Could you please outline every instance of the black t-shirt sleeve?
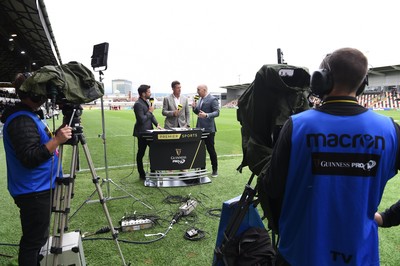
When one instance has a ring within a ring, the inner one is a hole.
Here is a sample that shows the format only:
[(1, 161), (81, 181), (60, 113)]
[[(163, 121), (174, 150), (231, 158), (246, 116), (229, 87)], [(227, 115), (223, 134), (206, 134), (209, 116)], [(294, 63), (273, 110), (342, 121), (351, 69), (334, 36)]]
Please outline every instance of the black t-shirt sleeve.
[(35, 123), (31, 118), (27, 116), (22, 115), (13, 119), (10, 123), (7, 129), (10, 137), (10, 140), (15, 151), (17, 159), (20, 160), (23, 165), (28, 168), (32, 168), (36, 167), (50, 158), (52, 155), (45, 146), (40, 144), (40, 137), (38, 129)]
[(400, 200), (394, 204), (389, 208), (385, 210), (386, 211), (380, 213), (382, 217), (383, 223), (382, 227), (389, 227), (396, 226), (400, 224)]

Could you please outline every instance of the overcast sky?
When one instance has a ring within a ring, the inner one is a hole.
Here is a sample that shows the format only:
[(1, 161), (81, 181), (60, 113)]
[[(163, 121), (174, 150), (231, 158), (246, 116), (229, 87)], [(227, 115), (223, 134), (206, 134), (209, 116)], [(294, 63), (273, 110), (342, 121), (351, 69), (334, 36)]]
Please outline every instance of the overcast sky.
[(91, 58), (94, 44), (109, 42), (108, 68), (104, 73), (104, 82), (106, 90), (110, 90), (112, 79), (126, 79), (132, 81), (134, 90), (141, 84), (150, 84), (153, 94), (159, 92), (171, 92), (170, 84), (174, 80), (180, 80), (182, 87), (182, 93), (194, 93), (198, 84), (206, 83), (211, 91), (217, 91), (220, 86), (252, 82), (257, 71), (265, 64), (277, 64), (277, 48), (281, 48), (285, 62), (291, 65), (307, 67), (311, 72), (317, 69), (324, 56), (337, 48), (348, 47), (358, 48), (367, 55), (371, 67), (400, 64), (398, 17), (400, 8), (400, 2), (396, 0), (364, 1), (358, 0), (337, 0), (333, 1), (315, 0), (204, 0), (200, 1), (178, 0), (44, 0), (63, 63), (78, 61), (91, 68)]

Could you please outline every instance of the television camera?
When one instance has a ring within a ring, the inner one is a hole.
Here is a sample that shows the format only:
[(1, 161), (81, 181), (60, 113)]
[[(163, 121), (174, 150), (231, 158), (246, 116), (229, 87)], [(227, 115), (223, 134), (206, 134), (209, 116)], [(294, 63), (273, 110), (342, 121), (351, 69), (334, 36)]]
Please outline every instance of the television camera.
[(58, 66), (44, 66), (29, 76), (21, 86), (20, 90), (25, 93), (39, 96), (46, 97), (54, 104), (66, 104), (64, 103), (77, 104), (88, 103), (97, 99), (104, 95), (104, 87), (102, 83), (97, 81), (90, 70), (80, 63), (74, 61)]
[[(67, 225), (71, 199), (73, 195), (75, 173), (77, 169), (78, 157), (78, 144), (81, 144), (86, 159), (92, 175), (92, 181), (96, 188), (92, 195), (97, 192), (99, 199), (106, 217), (114, 240), (124, 265), (126, 265), (123, 255), (118, 242), (118, 231), (115, 230), (110, 216), (97, 174), (83, 133), (83, 128), (81, 125), (81, 116), (83, 112), (82, 104), (91, 102), (103, 96), (104, 92), (104, 88), (102, 83), (95, 80), (93, 73), (88, 68), (77, 62), (70, 62), (67, 64), (56, 66), (44, 66), (27, 78), (21, 86), (20, 90), (29, 95), (33, 95), (50, 100), (54, 111), (56, 104), (62, 110), (63, 118), (63, 124), (67, 124), (73, 128), (71, 139), (64, 143), (73, 146), (70, 150), (71, 155), (70, 166), (70, 173), (57, 178), (52, 210), (54, 217), (53, 231), (52, 235), (53, 239), (50, 251), (53, 255), (53, 265), (58, 265), (58, 255), (62, 253), (63, 247), (62, 241)], [(59, 150), (59, 158), (63, 158), (64, 145), (60, 145)], [(62, 160), (58, 160), (58, 169), (61, 169)]]
[[(86, 67), (80, 63), (73, 61), (66, 64), (55, 66), (45, 66), (36, 71), (25, 80), (19, 89), (26, 94), (49, 99), (52, 105), (53, 111), (58, 104), (64, 116), (63, 124), (73, 125), (74, 129), (74, 134), (82, 134), (82, 127), (80, 127), (80, 117), (83, 111), (81, 104), (93, 101), (103, 96), (104, 92), (104, 88), (102, 83), (95, 80), (93, 73)], [(75, 135), (67, 144), (76, 144), (78, 140)]]

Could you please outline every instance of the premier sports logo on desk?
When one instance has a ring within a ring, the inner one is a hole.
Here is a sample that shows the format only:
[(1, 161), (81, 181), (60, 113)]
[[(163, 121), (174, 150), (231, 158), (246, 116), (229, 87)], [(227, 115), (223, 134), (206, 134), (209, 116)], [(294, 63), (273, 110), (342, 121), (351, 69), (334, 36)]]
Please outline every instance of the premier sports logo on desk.
[(199, 135), (196, 133), (183, 133), (181, 137), (183, 138), (194, 139), (192, 138), (197, 139), (199, 138)]
[(181, 138), (181, 134), (173, 134), (170, 133), (166, 134), (158, 134), (157, 137), (158, 140), (177, 140)]

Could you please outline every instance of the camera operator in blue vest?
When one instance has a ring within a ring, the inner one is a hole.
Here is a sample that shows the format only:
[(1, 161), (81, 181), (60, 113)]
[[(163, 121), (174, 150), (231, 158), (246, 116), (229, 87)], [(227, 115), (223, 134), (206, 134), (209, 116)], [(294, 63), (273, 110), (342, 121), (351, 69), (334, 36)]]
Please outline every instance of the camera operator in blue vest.
[(3, 132), (3, 139), (6, 156), (7, 169), (8, 189), (15, 203), (19, 207), (22, 232), (22, 236), (20, 240), (18, 262), (20, 266), (34, 266), (39, 265), (39, 253), (41, 248), (47, 241), (49, 234), (49, 226), (51, 214), (51, 193), (55, 186), (55, 181), (58, 174), (57, 169), (58, 161), (57, 148), (73, 136), (71, 127), (64, 125), (57, 130), (54, 136), (35, 111), (48, 100), (46, 96), (29, 93), (20, 90), (20, 86), (31, 75), (27, 73), (18, 73), (14, 82), (14, 86), (21, 102), (4, 111), (1, 121), (4, 125)]
[(367, 83), (368, 60), (358, 49), (348, 48), (341, 48), (324, 58), (318, 71), (311, 76), (311, 91), (322, 99), (322, 103), (319, 107), (291, 116), (285, 124), (274, 147), (269, 169), (262, 183), (263, 196), (267, 198), (269, 209), (267, 216), (273, 228), (279, 235), (277, 265), (379, 265), (378, 225), (374, 220), (374, 215), (377, 210), (387, 181), (394, 176), (399, 168), (399, 126), (390, 118), (376, 113), (358, 104), (356, 96), (361, 94)]

